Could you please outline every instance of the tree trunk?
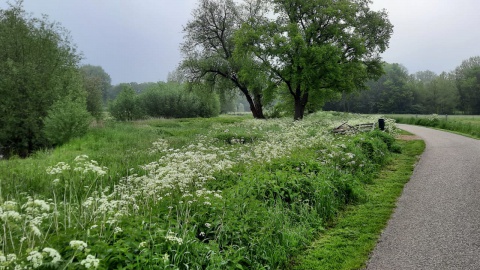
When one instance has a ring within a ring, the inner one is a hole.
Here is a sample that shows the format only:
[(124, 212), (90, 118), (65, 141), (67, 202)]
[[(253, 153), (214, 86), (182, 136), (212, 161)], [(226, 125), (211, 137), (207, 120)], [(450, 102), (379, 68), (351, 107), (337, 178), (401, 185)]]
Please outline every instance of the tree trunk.
[(303, 119), (305, 110), (308, 100), (308, 92), (306, 92), (302, 95), (295, 95), (294, 98), (294, 104), (295, 108), (294, 113), (294, 119), (295, 121)]
[(241, 90), (244, 94), (250, 106), (250, 109), (254, 118), (257, 119), (265, 119), (265, 117), (263, 113), (263, 109), (261, 101), (261, 94), (256, 94), (253, 99), (252, 97), (248, 91), (247, 89), (242, 89), (241, 87)]
[(248, 103), (250, 106), (250, 111), (252, 112), (253, 118), (258, 119), (265, 119), (265, 115), (264, 117), (263, 112), (261, 97), (260, 95), (256, 96), (255, 99), (251, 99), (253, 98), (248, 94), (244, 94), (247, 99)]
[(237, 81), (239, 80), (232, 80), (232, 81), (240, 90), (245, 96), (249, 104), (252, 114), (255, 119), (265, 119), (265, 117), (263, 113), (263, 106), (261, 100), (263, 95), (259, 94), (255, 94), (253, 98), (252, 97), (251, 92), (244, 86)]
[(260, 94), (255, 94), (253, 100), (255, 108), (257, 112), (258, 119), (265, 119), (265, 117), (263, 113), (262, 99), (262, 95)]

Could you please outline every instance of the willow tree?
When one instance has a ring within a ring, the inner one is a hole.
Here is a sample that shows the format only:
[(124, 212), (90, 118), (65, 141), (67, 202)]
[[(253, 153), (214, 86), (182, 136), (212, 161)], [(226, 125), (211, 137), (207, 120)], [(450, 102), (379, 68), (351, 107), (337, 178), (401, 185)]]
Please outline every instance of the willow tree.
[(268, 83), (258, 61), (253, 60), (253, 55), (237, 57), (235, 53), (236, 44), (234, 38), (234, 34), (244, 22), (254, 26), (263, 15), (265, 10), (261, 0), (246, 0), (239, 4), (232, 0), (200, 0), (198, 7), (192, 12), (193, 18), (184, 28), (184, 41), (181, 48), (185, 58), (180, 66), (186, 73), (188, 82), (216, 83), (220, 82), (224, 85), (232, 87), (222, 87), (227, 91), (232, 88), (237, 89), (243, 94), (249, 103), (251, 112), (255, 118), (264, 118), (262, 100), (263, 90), (267, 87)]
[(278, 83), (285, 85), (292, 99), (294, 107), (294, 120), (303, 119), (309, 101), (320, 102), (327, 98), (334, 92), (347, 92), (363, 88), (366, 81), (378, 78), (382, 73), (382, 62), (380, 54), (387, 49), (393, 29), (385, 11), (374, 11), (370, 9), (371, 0), (269, 0), (274, 8), (274, 13), (264, 17), (260, 24), (254, 25), (246, 23), (236, 35), (237, 47), (237, 52), (247, 55), (253, 53), (256, 59), (262, 63), (263, 67), (269, 70), (272, 79)]
[(58, 102), (77, 101), (85, 105), (85, 96), (79, 74), (77, 69), (80, 57), (70, 39), (67, 31), (56, 23), (49, 22), (47, 18), (33, 18), (24, 11), (20, 2), (0, 11), (0, 135), (0, 154), (17, 154), (24, 156), (36, 149), (49, 145), (44, 133), (44, 121), (53, 105)]

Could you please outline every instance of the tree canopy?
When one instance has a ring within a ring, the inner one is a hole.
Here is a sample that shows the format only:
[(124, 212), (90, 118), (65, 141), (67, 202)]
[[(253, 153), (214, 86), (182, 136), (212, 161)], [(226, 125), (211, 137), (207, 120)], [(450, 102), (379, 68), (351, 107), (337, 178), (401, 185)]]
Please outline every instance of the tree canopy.
[(350, 91), (361, 88), (368, 79), (377, 78), (382, 74), (382, 63), (380, 54), (386, 50), (393, 28), (388, 19), (385, 11), (374, 11), (369, 8), (370, 0), (271, 0), (275, 16), (263, 16), (261, 23), (256, 25), (244, 24), (237, 34), (237, 41), (242, 46), (237, 46), (237, 50), (246, 53), (253, 53), (256, 57), (270, 73), (271, 78), (278, 84), (285, 84), (294, 102), (295, 112), (294, 119), (303, 119), (305, 109), (310, 100), (320, 101), (331, 96), (332, 92)]
[(462, 64), (455, 69), (454, 74), (455, 72), (456, 83), (459, 93), (461, 103), (460, 109), (466, 113), (471, 114), (480, 114), (480, 56), (475, 56), (477, 57), (472, 57), (462, 62)]
[(263, 118), (262, 91), (266, 84), (256, 61), (249, 57), (235, 57), (236, 44), (233, 36), (243, 22), (254, 21), (262, 15), (263, 1), (257, 0), (242, 1), (241, 5), (232, 0), (200, 0), (198, 6), (193, 12), (193, 18), (184, 28), (185, 35), (181, 50), (185, 56), (181, 66), (185, 72), (188, 81), (195, 83), (222, 83), (222, 90), (228, 91), (233, 88), (237, 89), (246, 97), (254, 118)]
[(87, 64), (80, 67), (82, 74), (88, 83), (94, 84), (100, 91), (101, 95), (101, 99), (103, 102), (103, 104), (106, 104), (108, 99), (108, 91), (111, 86), (111, 78), (109, 74), (100, 66), (96, 66)]
[(50, 22), (47, 17), (33, 18), (26, 13), (19, 2), (0, 12), (0, 97), (0, 151), (6, 154), (17, 154), (24, 156), (34, 150), (49, 145), (43, 133), (44, 119), (52, 105), (57, 101), (66, 98), (85, 104), (85, 96), (77, 67), (80, 57), (71, 41), (67, 31), (58, 24)]

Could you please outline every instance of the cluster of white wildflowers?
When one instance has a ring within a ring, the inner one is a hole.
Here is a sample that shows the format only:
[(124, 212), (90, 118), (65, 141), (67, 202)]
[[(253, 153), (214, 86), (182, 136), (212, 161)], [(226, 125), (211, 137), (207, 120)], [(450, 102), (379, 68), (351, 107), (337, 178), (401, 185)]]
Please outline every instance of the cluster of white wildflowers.
[(16, 254), (13, 254), (13, 253), (5, 255), (1, 252), (0, 253), (0, 268), (1, 270), (6, 269), (14, 269), (16, 265), (17, 259), (17, 258)]
[(339, 143), (337, 144), (332, 144), (325, 148), (319, 151), (323, 154), (319, 157), (320, 162), (326, 166), (330, 166), (338, 170), (350, 169), (351, 170), (358, 168), (364, 167), (363, 161), (357, 157), (354, 153), (349, 152), (345, 143)]
[(273, 159), (289, 155), (293, 150), (310, 146), (323, 141), (327, 141), (331, 139), (326, 131), (325, 127), (320, 122), (306, 121), (298, 121), (294, 122), (283, 119), (275, 119), (263, 123), (254, 120), (246, 121), (235, 125), (242, 126), (246, 129), (254, 131), (262, 131), (266, 139), (257, 141), (254, 145), (246, 145), (236, 150), (240, 161), (247, 163), (252, 162), (269, 162)]
[(440, 118), (438, 114), (430, 114), (432, 115), (428, 115), (427, 118), (428, 121), (433, 122), (439, 121)]
[(84, 242), (79, 240), (71, 240), (69, 244), (71, 248), (75, 251), (75, 254), (80, 253), (86, 255), (86, 258), (80, 261), (80, 265), (82, 265), (87, 269), (94, 269), (98, 268), (100, 262), (101, 261), (94, 256), (95, 255), (88, 254), (89, 252), (87, 243)]
[(21, 214), (18, 211), (18, 204), (14, 201), (5, 201), (0, 207), (0, 217), (4, 223), (13, 222), (15, 223), (21, 220), (22, 218)]
[(62, 172), (67, 171), (71, 169), (70, 165), (64, 162), (60, 162), (55, 165), (56, 166), (51, 166), (46, 169), (47, 174), (54, 175), (64, 173)]
[(87, 269), (94, 269), (98, 268), (98, 267), (100, 260), (98, 259), (94, 256), (89, 254), (90, 255), (87, 255), (86, 259), (83, 260), (79, 263), (82, 265)]
[(177, 243), (175, 244), (182, 245), (183, 243), (183, 239), (178, 237), (176, 233), (171, 231), (168, 231), (165, 237), (166, 240), (170, 242)]
[(82, 251), (87, 248), (88, 244), (84, 242), (79, 240), (71, 240), (69, 244), (71, 248), (75, 250)]
[[(217, 147), (210, 144), (207, 145), (204, 140), (200, 140), (195, 144), (189, 145), (179, 149), (166, 149), (165, 154), (157, 161), (141, 166), (146, 174), (140, 176), (136, 174), (130, 175), (122, 179), (114, 188), (113, 192), (102, 201), (97, 201), (98, 208), (103, 209), (107, 208), (116, 212), (130, 212), (138, 210), (140, 206), (159, 201), (170, 194), (172, 190), (179, 190), (183, 193), (193, 190), (201, 190), (207, 180), (214, 180), (213, 174), (218, 171), (230, 169), (235, 163), (230, 156), (233, 150)], [(96, 200), (91, 197), (90, 201)]]
[(151, 144), (153, 145), (148, 149), (148, 153), (153, 155), (154, 154), (158, 153), (162, 153), (169, 149), (169, 145), (167, 140), (163, 139), (159, 139)]
[(58, 265), (62, 260), (61, 256), (58, 251), (52, 248), (46, 247), (41, 252), (36, 250), (29, 251), (26, 255), (24, 261), (20, 260), (19, 259), (16, 254), (9, 254), (5, 256), (1, 251), (0, 253), (0, 269), (34, 269), (46, 264), (51, 265)]
[[(106, 175), (106, 167), (99, 166), (97, 161), (88, 159), (90, 158), (86, 155), (79, 155), (74, 159), (75, 165), (73, 171), (77, 172), (86, 173), (91, 172), (95, 173), (100, 176)], [(72, 169), (71, 165), (65, 162), (58, 162), (55, 166), (51, 166), (46, 169), (47, 174), (54, 175), (61, 174)]]
[(385, 120), (385, 131), (394, 136), (398, 135), (399, 130), (396, 124), (396, 123), (395, 119), (387, 118)]
[(76, 166), (73, 171), (77, 171), (80, 172), (84, 174), (91, 172), (97, 174), (98, 176), (102, 176), (106, 174), (107, 172), (107, 168), (102, 166), (99, 166), (97, 161), (93, 160), (89, 160), (89, 157), (86, 155), (79, 155), (81, 156), (77, 156), (74, 160), (76, 162)]
[(28, 197), (28, 201), (21, 207), (25, 214), (22, 215), (26, 230), (23, 234), (30, 242), (34, 241), (35, 237), (41, 237), (43, 234), (40, 226), (44, 223), (50, 224), (52, 220), (54, 214), (51, 210), (50, 204), (43, 200), (35, 199)]

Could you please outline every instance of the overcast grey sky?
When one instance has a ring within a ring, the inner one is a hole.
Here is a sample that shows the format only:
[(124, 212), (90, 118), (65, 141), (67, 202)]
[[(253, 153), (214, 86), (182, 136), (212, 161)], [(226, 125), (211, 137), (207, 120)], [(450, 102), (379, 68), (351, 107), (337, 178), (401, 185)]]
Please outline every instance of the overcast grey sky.
[[(24, 9), (36, 16), (47, 14), (51, 20), (59, 22), (70, 31), (74, 42), (84, 57), (83, 63), (102, 66), (111, 77), (113, 85), (123, 82), (153, 82), (166, 80), (168, 72), (173, 71), (181, 60), (179, 45), (183, 39), (182, 28), (191, 17), (191, 12), (198, 0), (24, 0)], [(471, 57), (480, 55), (480, 15), (480, 0), (374, 0), (372, 7), (376, 9), (387, 9), (391, 21), (395, 26), (389, 49), (383, 55), (386, 62), (403, 64), (412, 73), (425, 70), (429, 70), (439, 73), (443, 71), (451, 71), (463, 61)], [(0, 0), (0, 8), (7, 8), (6, 0)]]

